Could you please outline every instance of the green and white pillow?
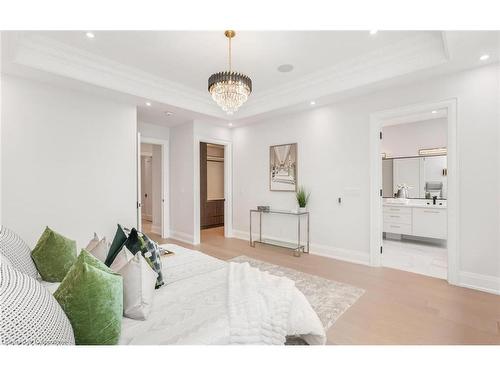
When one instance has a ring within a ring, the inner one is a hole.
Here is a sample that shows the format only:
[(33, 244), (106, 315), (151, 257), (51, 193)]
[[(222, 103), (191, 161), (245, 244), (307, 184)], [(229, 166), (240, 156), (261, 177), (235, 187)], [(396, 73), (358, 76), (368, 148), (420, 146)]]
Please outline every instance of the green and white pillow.
[(157, 243), (153, 241), (147, 236), (143, 233), (139, 232), (133, 227), (124, 245), (134, 255), (140, 251), (144, 256), (150, 265), (157, 274), (157, 280), (155, 288), (157, 289), (163, 285), (164, 285), (162, 270), (162, 266), (161, 259), (160, 249)]

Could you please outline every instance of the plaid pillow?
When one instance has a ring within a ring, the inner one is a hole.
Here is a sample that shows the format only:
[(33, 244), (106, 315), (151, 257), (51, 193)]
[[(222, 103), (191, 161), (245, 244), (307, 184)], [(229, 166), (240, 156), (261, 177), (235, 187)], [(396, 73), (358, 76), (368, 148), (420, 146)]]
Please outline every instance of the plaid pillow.
[(143, 233), (139, 232), (133, 227), (124, 245), (124, 246), (135, 255), (138, 251), (142, 251), (141, 252), (148, 263), (152, 268), (158, 275), (155, 288), (157, 289), (164, 284), (162, 272), (162, 266), (160, 254), (160, 249), (157, 243), (152, 240)]

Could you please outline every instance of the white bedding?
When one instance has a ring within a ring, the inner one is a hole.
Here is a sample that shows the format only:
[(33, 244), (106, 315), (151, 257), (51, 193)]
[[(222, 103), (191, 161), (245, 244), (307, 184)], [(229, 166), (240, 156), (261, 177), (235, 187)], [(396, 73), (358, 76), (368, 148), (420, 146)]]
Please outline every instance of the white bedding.
[[(186, 249), (176, 245), (163, 245), (168, 249), (174, 251), (175, 255), (162, 257), (163, 271), (165, 285), (156, 291), (151, 312), (145, 321), (123, 318), (121, 335), (119, 344), (139, 345), (178, 344), (255, 344), (284, 343), (285, 335), (300, 336), (310, 344), (324, 344), (326, 340), (325, 332), (319, 319), (302, 293), (288, 279), (284, 280), (264, 273), (249, 272), (243, 269), (249, 266), (225, 262), (196, 251)], [(269, 319), (284, 329), (278, 329), (271, 324), (262, 324), (262, 317)], [(281, 303), (268, 303), (274, 299), (282, 299)], [(254, 335), (256, 325), (262, 334)], [(254, 293), (254, 288), (259, 288), (263, 293)], [(255, 309), (247, 309), (258, 304), (262, 307)], [(55, 290), (58, 286), (44, 285)], [(240, 304), (240, 313), (234, 307)], [(242, 327), (254, 329), (245, 331)], [(270, 335), (274, 335), (273, 340), (269, 340)]]
[[(166, 284), (157, 291), (151, 313), (146, 321), (141, 321), (124, 318), (122, 324), (122, 333), (119, 344), (223, 344), (240, 343), (263, 344), (270, 343), (264, 339), (254, 338), (246, 341), (240, 337), (235, 340), (234, 317), (229, 315), (231, 300), (228, 295), (228, 290), (236, 290), (228, 286), (230, 264), (197, 251), (189, 250), (173, 244), (166, 247), (175, 252), (175, 255), (162, 258)], [(325, 332), (319, 319), (302, 293), (292, 285), (286, 324), (286, 335), (299, 335), (310, 344), (324, 344), (326, 340)], [(248, 320), (250, 324), (258, 323), (251, 316)]]

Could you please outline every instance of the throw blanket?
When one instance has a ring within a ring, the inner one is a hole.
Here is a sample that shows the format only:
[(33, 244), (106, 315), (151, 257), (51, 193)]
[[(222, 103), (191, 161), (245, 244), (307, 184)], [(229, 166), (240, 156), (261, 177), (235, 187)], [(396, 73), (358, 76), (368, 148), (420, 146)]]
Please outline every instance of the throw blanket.
[(295, 287), (294, 282), (287, 278), (275, 276), (252, 267), (247, 263), (230, 263), (229, 264), (228, 279), (228, 307), (230, 331), (230, 344), (270, 344), (281, 345), (285, 343), (287, 335), (299, 335), (310, 344), (324, 344), (326, 340), (325, 332), (317, 315), (301, 292)]

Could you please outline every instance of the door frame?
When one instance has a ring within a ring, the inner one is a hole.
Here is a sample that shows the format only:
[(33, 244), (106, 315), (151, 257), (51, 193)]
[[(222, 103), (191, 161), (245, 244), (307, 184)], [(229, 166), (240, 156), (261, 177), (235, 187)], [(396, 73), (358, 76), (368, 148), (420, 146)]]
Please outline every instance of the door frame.
[(233, 219), (232, 182), (232, 142), (230, 141), (213, 138), (195, 137), (194, 144), (194, 177), (193, 198), (194, 216), (193, 239), (193, 244), (198, 245), (201, 237), (200, 218), (200, 143), (209, 143), (224, 146), (224, 207), (224, 237), (233, 237), (233, 227), (232, 223)]
[[(140, 164), (140, 143), (146, 143), (161, 146), (161, 191), (162, 195), (161, 200), (161, 238), (167, 238), (170, 236), (170, 203), (169, 196), (170, 198), (169, 179), (169, 140), (165, 139), (149, 137), (142, 137), (140, 133), (138, 133), (138, 159)], [(138, 181), (138, 197), (140, 197), (140, 168), (139, 166), (137, 179)], [(142, 226), (141, 218), (138, 215), (138, 228)], [(140, 207), (138, 207), (139, 211)]]
[(448, 236), (447, 241), (448, 263), (448, 274), (447, 279), (450, 284), (459, 285), (459, 259), (460, 251), (458, 238), (459, 234), (459, 172), (458, 167), (459, 163), (457, 117), (457, 98), (446, 99), (446, 100), (423, 103), (376, 112), (370, 115), (370, 216), (370, 266), (380, 267), (381, 263), (380, 249), (382, 245), (382, 211), (382, 198), (380, 194), (382, 183), (381, 143), (379, 135), (385, 122), (391, 119), (413, 115), (443, 108), (447, 109), (447, 166), (448, 170), (447, 193), (447, 216)]

